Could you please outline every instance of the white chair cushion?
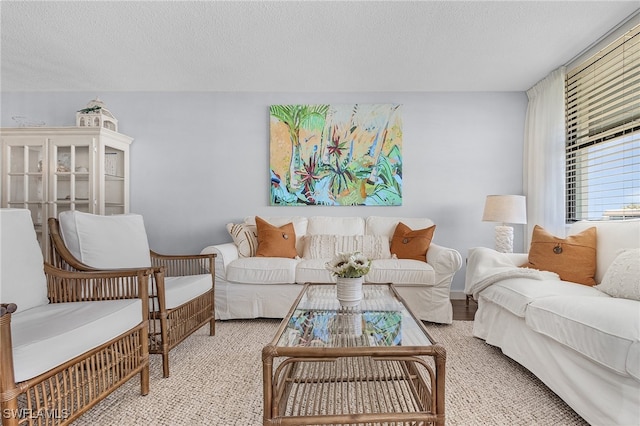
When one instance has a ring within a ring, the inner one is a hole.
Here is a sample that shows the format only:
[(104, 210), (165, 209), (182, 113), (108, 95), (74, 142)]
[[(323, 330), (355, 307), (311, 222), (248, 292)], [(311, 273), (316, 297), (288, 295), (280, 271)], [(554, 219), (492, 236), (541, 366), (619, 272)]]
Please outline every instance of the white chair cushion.
[(604, 276), (609, 266), (617, 256), (621, 249), (629, 249), (640, 248), (640, 219), (635, 219), (631, 220), (582, 221), (572, 224), (567, 235), (573, 235), (581, 232), (590, 227), (597, 226), (596, 271), (595, 277), (596, 283), (601, 283)]
[(372, 260), (370, 271), (365, 277), (365, 282), (376, 283), (391, 283), (399, 285), (414, 285), (431, 286), (435, 284), (435, 272), (432, 266), (425, 262), (408, 259), (379, 259)]
[[(172, 277), (165, 277), (165, 301), (167, 309), (172, 309), (192, 300), (212, 289), (212, 282), (211, 275), (207, 274), (184, 276)], [(152, 305), (157, 310), (157, 301), (154, 297)]]
[(226, 268), (226, 281), (250, 284), (291, 284), (295, 283), (295, 272), (298, 259), (267, 257), (254, 257), (250, 258), (239, 258), (229, 263)]
[(640, 378), (639, 362), (633, 358), (638, 355), (637, 344), (640, 340), (640, 327), (638, 302), (632, 300), (607, 297), (602, 298), (566, 296), (541, 297), (529, 305), (525, 318), (527, 325), (537, 332), (543, 334), (593, 360), (622, 374)]
[(319, 283), (324, 283), (335, 282), (336, 280), (330, 271), (326, 268), (326, 264), (331, 258), (326, 258), (324, 259), (304, 259), (299, 262), (296, 268), (296, 283), (303, 284), (308, 282)]
[(78, 253), (72, 253), (78, 260), (94, 268), (109, 269), (147, 267), (151, 266), (150, 254), (147, 236), (142, 216), (135, 214), (104, 216), (75, 211), (60, 212), (59, 221), (65, 245), (70, 249), (77, 247)]
[(89, 302), (57, 303), (40, 306), (12, 315), (12, 334), (15, 380), (19, 382), (35, 377), (53, 368), (111, 340), (139, 324), (142, 320), (141, 299), (128, 299), (124, 300)]
[(390, 241), (394, 233), (396, 227), (399, 222), (403, 223), (413, 230), (423, 229), (428, 228), (434, 225), (433, 221), (427, 218), (403, 217), (389, 217), (369, 216), (366, 220), (366, 225), (365, 234), (370, 235), (385, 235)]
[(385, 236), (371, 235), (336, 235), (317, 234), (304, 236), (305, 242), (305, 248), (303, 254), (304, 259), (330, 259), (340, 252), (353, 252), (358, 251), (362, 253), (369, 259), (387, 259), (391, 257), (389, 240)]
[(481, 291), (480, 298), (490, 301), (506, 309), (518, 317), (524, 317), (528, 305), (533, 301), (539, 298), (553, 296), (563, 296), (580, 297), (585, 296), (592, 297), (605, 298), (608, 296), (592, 287), (559, 280), (536, 280), (524, 278), (510, 278), (498, 282)]
[(315, 216), (309, 218), (309, 223), (307, 233), (309, 235), (329, 234), (334, 235), (364, 235), (365, 223), (364, 219), (361, 217), (339, 217)]
[(29, 210), (23, 209), (0, 209), (0, 303), (16, 303), (18, 312), (48, 304), (46, 281), (43, 268), (43, 258)]

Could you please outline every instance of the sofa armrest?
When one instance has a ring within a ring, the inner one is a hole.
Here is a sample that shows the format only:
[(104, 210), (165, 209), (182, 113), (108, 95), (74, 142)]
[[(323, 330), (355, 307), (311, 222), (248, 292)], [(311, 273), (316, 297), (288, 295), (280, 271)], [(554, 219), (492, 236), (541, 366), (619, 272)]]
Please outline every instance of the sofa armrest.
[(528, 262), (528, 254), (526, 253), (505, 253), (505, 256), (512, 262), (513, 262), (514, 266), (518, 266), (518, 267)]
[(427, 263), (433, 267), (435, 272), (435, 286), (446, 286), (450, 287), (454, 274), (462, 267), (462, 259), (460, 254), (457, 250), (437, 245), (438, 244), (431, 243), (427, 252)]
[(216, 276), (225, 279), (226, 275), (226, 268), (229, 263), (239, 258), (239, 254), (237, 246), (233, 243), (223, 243), (221, 244), (211, 245), (204, 248), (201, 252), (201, 254), (215, 254), (216, 256), (215, 262)]

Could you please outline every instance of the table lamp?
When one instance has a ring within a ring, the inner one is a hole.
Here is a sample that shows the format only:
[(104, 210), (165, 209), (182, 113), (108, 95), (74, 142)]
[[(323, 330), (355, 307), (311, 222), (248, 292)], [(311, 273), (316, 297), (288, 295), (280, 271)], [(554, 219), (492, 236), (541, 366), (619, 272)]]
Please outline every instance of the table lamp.
[(495, 248), (498, 252), (509, 253), (513, 253), (513, 227), (506, 224), (526, 224), (526, 197), (519, 195), (488, 195), (486, 199), (482, 221), (497, 222), (502, 224), (495, 227)]

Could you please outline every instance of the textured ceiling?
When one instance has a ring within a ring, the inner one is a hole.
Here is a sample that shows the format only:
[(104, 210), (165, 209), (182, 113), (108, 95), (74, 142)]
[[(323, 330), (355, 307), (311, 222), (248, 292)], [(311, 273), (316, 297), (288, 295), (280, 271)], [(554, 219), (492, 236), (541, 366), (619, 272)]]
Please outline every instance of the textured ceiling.
[(6, 91), (241, 91), (258, 92), (525, 91), (554, 69), (568, 61), (640, 8), (639, 1), (349, 1), (137, 1), (5, 1), (0, 1), (1, 27), (1, 90)]

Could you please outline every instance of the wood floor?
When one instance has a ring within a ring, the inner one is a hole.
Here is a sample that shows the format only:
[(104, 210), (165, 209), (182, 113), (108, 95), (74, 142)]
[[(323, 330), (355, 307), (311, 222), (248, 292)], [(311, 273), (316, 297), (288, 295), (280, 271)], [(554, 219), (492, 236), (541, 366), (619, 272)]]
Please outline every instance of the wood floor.
[(467, 307), (464, 299), (461, 300), (455, 299), (452, 300), (453, 312), (453, 320), (472, 321), (474, 320), (475, 313), (477, 309), (477, 302), (470, 300)]

